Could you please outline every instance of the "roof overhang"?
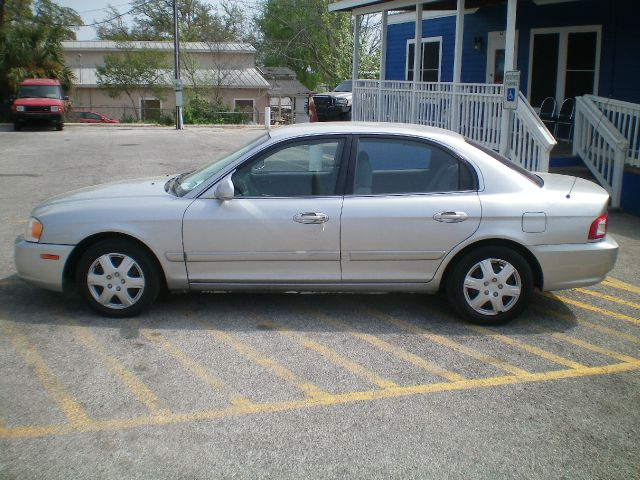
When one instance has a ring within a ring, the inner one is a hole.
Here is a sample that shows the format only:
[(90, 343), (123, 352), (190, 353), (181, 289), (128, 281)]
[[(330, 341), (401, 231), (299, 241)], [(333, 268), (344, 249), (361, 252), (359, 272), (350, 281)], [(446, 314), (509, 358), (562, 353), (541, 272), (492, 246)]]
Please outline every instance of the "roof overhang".
[[(366, 14), (394, 10), (415, 10), (416, 4), (422, 3), (424, 10), (455, 10), (457, 7), (457, 0), (354, 0), (340, 0), (333, 3), (328, 6), (329, 11), (350, 11), (356, 14)], [(507, 0), (466, 0), (464, 7), (468, 9), (505, 4)], [(531, 0), (537, 5), (546, 5), (558, 3), (566, 3), (575, 2), (581, 0)]]

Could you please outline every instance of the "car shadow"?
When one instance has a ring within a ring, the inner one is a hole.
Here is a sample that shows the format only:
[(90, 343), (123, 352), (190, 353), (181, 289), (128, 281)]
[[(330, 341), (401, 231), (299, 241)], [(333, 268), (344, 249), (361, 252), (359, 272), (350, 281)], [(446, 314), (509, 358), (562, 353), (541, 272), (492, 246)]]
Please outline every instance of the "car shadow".
[[(140, 328), (160, 330), (208, 330), (215, 329), (232, 333), (248, 333), (281, 328), (302, 333), (357, 331), (375, 335), (431, 333), (446, 336), (478, 336), (485, 335), (457, 317), (444, 296), (420, 294), (309, 294), (203, 293), (168, 294), (161, 296), (149, 310), (132, 319), (115, 319), (100, 316), (92, 311), (79, 296), (59, 294), (28, 285), (14, 275), (0, 280), (0, 301), (3, 318), (13, 322), (38, 325), (77, 325), (95, 328), (110, 328), (119, 330), (120, 336), (128, 339), (138, 337)], [(495, 327), (495, 333), (506, 335), (532, 335), (540, 333), (533, 327), (544, 327), (560, 332), (570, 331), (576, 327), (577, 321), (572, 311), (562, 303), (535, 293), (530, 306), (516, 319), (506, 325)]]

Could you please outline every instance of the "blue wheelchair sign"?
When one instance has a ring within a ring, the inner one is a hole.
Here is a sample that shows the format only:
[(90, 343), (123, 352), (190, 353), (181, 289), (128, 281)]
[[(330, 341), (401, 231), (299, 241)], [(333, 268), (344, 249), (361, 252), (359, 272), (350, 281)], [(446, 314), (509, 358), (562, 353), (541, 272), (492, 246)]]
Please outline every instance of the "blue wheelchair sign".
[(507, 101), (511, 102), (515, 101), (516, 93), (516, 89), (514, 88), (508, 88), (507, 93)]

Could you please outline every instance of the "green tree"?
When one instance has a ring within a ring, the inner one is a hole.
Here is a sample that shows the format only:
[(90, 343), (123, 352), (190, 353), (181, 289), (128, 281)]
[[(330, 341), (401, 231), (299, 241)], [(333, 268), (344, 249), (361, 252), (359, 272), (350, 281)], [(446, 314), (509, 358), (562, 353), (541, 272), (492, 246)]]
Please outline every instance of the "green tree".
[(50, 0), (5, 0), (4, 5), (4, 22), (0, 27), (0, 95), (4, 101), (14, 92), (18, 83), (27, 77), (54, 78), (60, 80), (65, 90), (70, 90), (73, 80), (73, 75), (70, 69), (66, 67), (61, 43), (65, 40), (75, 39), (75, 29), (83, 22), (74, 10), (56, 5)]
[(137, 102), (138, 92), (144, 98), (149, 94), (162, 99), (162, 92), (167, 86), (165, 75), (168, 67), (166, 53), (149, 49), (139, 49), (133, 50), (129, 48), (125, 42), (119, 45), (122, 52), (105, 56), (104, 65), (97, 67), (97, 82), (99, 87), (105, 90), (111, 98), (118, 98), (124, 94), (128, 97), (132, 105), (136, 119), (140, 119)]
[[(178, 13), (180, 36), (180, 41), (191, 42), (230, 42), (242, 40), (246, 40), (252, 29), (246, 28), (247, 20), (243, 10), (235, 4), (223, 1), (218, 9), (203, 0), (179, 0), (178, 5)], [(123, 17), (116, 17), (121, 13), (112, 6), (106, 17), (114, 19), (98, 27), (97, 34), (100, 39), (121, 41), (142, 40), (172, 40), (174, 31), (173, 20), (173, 0), (135, 0), (126, 7), (131, 13), (130, 20), (125, 23)]]
[[(353, 33), (353, 22), (350, 14), (341, 12), (328, 12), (329, 0), (305, 0), (301, 2), (294, 0), (266, 0), (264, 7), (256, 19), (256, 23), (261, 35), (261, 41), (258, 47), (262, 61), (268, 66), (287, 66), (296, 72), (298, 79), (309, 88), (314, 89), (320, 84), (336, 85), (340, 81), (352, 77)], [(373, 17), (360, 16), (361, 28), (360, 45), (361, 71), (377, 70), (378, 61), (377, 54), (377, 31)]]

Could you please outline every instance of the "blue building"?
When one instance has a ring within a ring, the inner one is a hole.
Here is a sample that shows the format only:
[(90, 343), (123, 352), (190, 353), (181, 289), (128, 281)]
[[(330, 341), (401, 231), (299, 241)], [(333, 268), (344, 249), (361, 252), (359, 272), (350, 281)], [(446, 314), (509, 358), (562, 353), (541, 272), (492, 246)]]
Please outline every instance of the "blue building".
[[(436, 126), (456, 131), (502, 153), (529, 170), (548, 171), (551, 151), (556, 144), (554, 136), (572, 141), (573, 152), (610, 193), (613, 205), (640, 213), (640, 203), (630, 188), (622, 189), (623, 181), (628, 187), (640, 182), (640, 104), (640, 0), (341, 0), (329, 5), (329, 11), (350, 11), (354, 17), (354, 38), (359, 38), (359, 15), (382, 14), (380, 74), (377, 80), (360, 79), (358, 41), (354, 42), (353, 76), (354, 80), (353, 120), (404, 122)], [(505, 85), (506, 71), (510, 82), (519, 81), (519, 94), (514, 96)]]
[[(560, 105), (564, 99), (591, 94), (640, 104), (640, 3), (636, 0), (520, 0), (517, 7), (515, 65), (521, 73), (521, 90), (534, 107), (539, 106), (544, 98), (554, 97)], [(502, 83), (504, 70), (506, 10), (503, 2), (480, 2), (468, 0), (465, 5), (487, 5), (465, 9), (461, 81), (476, 83)], [(423, 50), (423, 81), (452, 82), (456, 31), (456, 11), (423, 10), (422, 34)], [(388, 24), (385, 80), (411, 80), (413, 63), (410, 59), (415, 45), (415, 12), (389, 15)]]

